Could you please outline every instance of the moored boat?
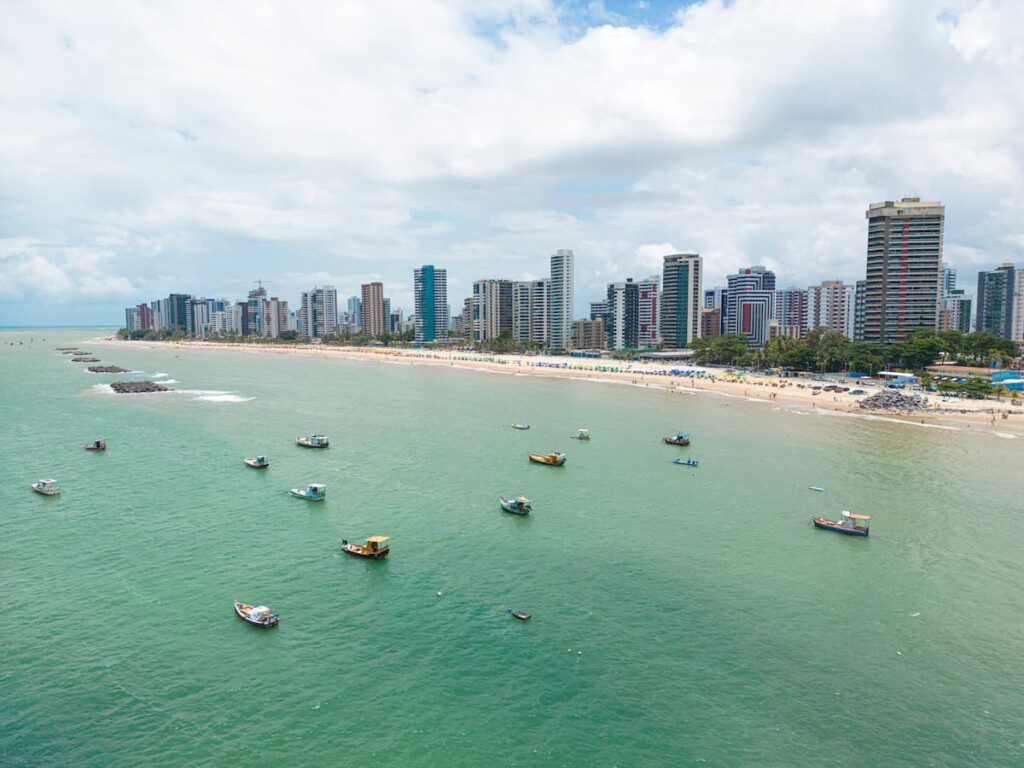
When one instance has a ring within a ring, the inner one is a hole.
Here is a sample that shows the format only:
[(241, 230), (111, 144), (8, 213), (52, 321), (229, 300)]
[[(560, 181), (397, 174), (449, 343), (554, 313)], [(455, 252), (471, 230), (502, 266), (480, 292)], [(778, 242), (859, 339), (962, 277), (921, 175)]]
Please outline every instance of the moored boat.
[(507, 499), (503, 497), (499, 497), (499, 501), (502, 508), (508, 512), (520, 515), (525, 515), (532, 511), (532, 504), (529, 498), (521, 496), (513, 499)]
[(575, 434), (570, 436), (570, 438), (582, 441), (589, 441), (591, 438), (589, 429), (579, 428)]
[(235, 601), (234, 606), (236, 614), (244, 621), (254, 626), (265, 628), (277, 627), (279, 620), (279, 615), (271, 613), (270, 609), (265, 606), (254, 606), (237, 601)]
[(524, 621), (530, 619), (531, 614), (526, 612), (509, 608), (507, 611), (510, 614), (516, 619)]
[(247, 457), (244, 461), (249, 467), (260, 469), (267, 468), (269, 465), (269, 461), (266, 456), (261, 455), (254, 457)]
[(532, 462), (553, 466), (563, 466), (567, 457), (562, 453), (557, 451), (553, 451), (548, 454), (544, 455), (532, 453), (527, 454)]
[(296, 444), (302, 447), (321, 449), (325, 449), (329, 447), (329, 439), (323, 435), (318, 434), (309, 436), (299, 437), (295, 440)]
[(320, 501), (325, 499), (326, 492), (326, 488), (325, 484), (317, 483), (310, 483), (305, 490), (293, 488), (289, 492), (296, 497), (311, 501)]
[(90, 451), (96, 452), (105, 451), (107, 447), (105, 441), (101, 440), (94, 440), (94, 441), (83, 446), (85, 450)]
[(31, 488), (36, 492), (45, 496), (54, 496), (59, 495), (62, 491), (62, 489), (56, 485), (56, 481), (53, 479), (41, 479), (36, 483), (31, 484)]
[(698, 460), (690, 459), (685, 459), (675, 458), (672, 462), (679, 465), (690, 466), (698, 466), (699, 462)]
[(531, 425), (525, 424), (515, 423), (510, 426), (514, 429), (521, 430), (529, 430)]
[(824, 488), (816, 486), (809, 486), (809, 490), (817, 492), (824, 492), (825, 490)]
[(866, 537), (869, 533), (869, 526), (870, 516), (854, 513), (844, 510), (841, 514), (841, 520), (837, 521), (830, 520), (816, 516), (812, 516), (812, 521), (815, 527), (847, 535)]
[(686, 446), (690, 445), (690, 438), (688, 434), (680, 432), (675, 437), (664, 437), (663, 442), (667, 444), (681, 446)]
[(365, 544), (356, 544), (343, 540), (340, 549), (348, 554), (359, 557), (371, 559), (382, 559), (387, 557), (390, 551), (389, 544), (389, 538), (384, 536), (372, 536), (367, 539)]

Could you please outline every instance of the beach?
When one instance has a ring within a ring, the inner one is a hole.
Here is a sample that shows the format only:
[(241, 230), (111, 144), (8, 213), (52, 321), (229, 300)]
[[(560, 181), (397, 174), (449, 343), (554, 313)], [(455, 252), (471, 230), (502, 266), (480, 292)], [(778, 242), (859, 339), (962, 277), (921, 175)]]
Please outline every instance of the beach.
[[(90, 344), (166, 347), (192, 351), (234, 351), (246, 353), (340, 358), (385, 364), (446, 366), (514, 375), (552, 377), (741, 398), (770, 402), (782, 407), (803, 410), (818, 410), (871, 419), (885, 419), (912, 424), (991, 433), (1005, 437), (1024, 437), (1024, 406), (1014, 406), (1007, 397), (1003, 401), (963, 399), (921, 392), (935, 410), (910, 413), (887, 410), (867, 410), (860, 407), (860, 401), (882, 389), (854, 379), (844, 380), (834, 374), (827, 382), (747, 373), (738, 375), (722, 369), (682, 363), (636, 363), (565, 356), (511, 355), (477, 353), (460, 350), (431, 350), (373, 347), (347, 347), (316, 344), (241, 344), (206, 341), (168, 342), (125, 341), (112, 337), (100, 337), (86, 342)], [(865, 390), (866, 395), (822, 391), (811, 388), (832, 383)], [(673, 370), (691, 371), (693, 375), (667, 375), (659, 372)]]

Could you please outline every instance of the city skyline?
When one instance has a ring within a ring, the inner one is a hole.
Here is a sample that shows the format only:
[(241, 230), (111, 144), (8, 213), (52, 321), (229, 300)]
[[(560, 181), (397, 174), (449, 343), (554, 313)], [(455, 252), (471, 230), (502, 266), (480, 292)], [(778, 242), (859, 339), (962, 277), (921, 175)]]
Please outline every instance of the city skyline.
[[(496, 263), (510, 280), (541, 279), (552, 250), (571, 246), (577, 255), (575, 304), (599, 299), (620, 275), (654, 275), (665, 253), (701, 253), (706, 286), (757, 263), (799, 285), (861, 279), (863, 201), (916, 195), (946, 204), (944, 261), (966, 273), (1020, 260), (1024, 241), (1020, 129), (1024, 106), (989, 84), (1020, 81), (1024, 63), (1013, 48), (1024, 26), (1020, 5), (1007, 2), (816, 3), (813, 9), (759, 0), (734, 3), (523, 3), (422, 3), (352, 18), (326, 3), (300, 15), (270, 8), (259, 14), (237, 14), (230, 8), (156, 6), (143, 13), (85, 2), (69, 8), (14, 6), (0, 32), (0, 62), (7, 77), (0, 142), (0, 324), (118, 322), (122, 306), (174, 290), (242, 296), (261, 278), (270, 293), (294, 300), (308, 286), (330, 284), (345, 296), (374, 281), (396, 286), (394, 304), (412, 309), (408, 270), (425, 263), (446, 265), (449, 295), (464, 296)], [(229, 46), (193, 33), (204, 28), (235, 28)], [(293, 45), (279, 45), (283, 28)]]

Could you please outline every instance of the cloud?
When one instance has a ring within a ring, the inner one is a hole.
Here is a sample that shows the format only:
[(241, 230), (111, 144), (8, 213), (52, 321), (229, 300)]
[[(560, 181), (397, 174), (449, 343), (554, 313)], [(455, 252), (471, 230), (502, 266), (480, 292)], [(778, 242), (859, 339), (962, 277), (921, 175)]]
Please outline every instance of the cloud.
[(213, 295), (241, 295), (260, 276), (296, 301), (299, 275), (335, 275), (340, 292), (358, 292), (358, 280), (377, 274), (408, 311), (412, 267), (429, 261), (447, 267), (453, 307), (476, 277), (543, 275), (556, 247), (575, 249), (580, 307), (610, 280), (649, 274), (657, 265), (652, 243), (703, 253), (708, 284), (749, 263), (766, 263), (784, 284), (863, 276), (866, 204), (912, 193), (947, 203), (946, 257), (965, 270), (1018, 258), (1024, 233), (1024, 91), (1008, 86), (1024, 77), (1024, 9), (1013, 0), (820, 0), (712, 0), (684, 5), (664, 27), (646, 27), (593, 2), (562, 6), (542, 0), (268, 4), (183, 2), (137, 5), (41, 2), (7, 8), (0, 32), (0, 237), (20, 245), (15, 256), (0, 256), (0, 323), (9, 304), (23, 314), (41, 296), (105, 302), (112, 321), (117, 301), (150, 299), (173, 289)]

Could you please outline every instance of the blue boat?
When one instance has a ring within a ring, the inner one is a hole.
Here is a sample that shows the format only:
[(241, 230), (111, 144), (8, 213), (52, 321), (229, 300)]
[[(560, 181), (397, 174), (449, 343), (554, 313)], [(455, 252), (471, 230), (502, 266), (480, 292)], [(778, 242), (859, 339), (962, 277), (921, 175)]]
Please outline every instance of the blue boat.
[(857, 514), (844, 510), (840, 521), (834, 521), (812, 515), (812, 521), (815, 527), (847, 535), (865, 537), (869, 536), (869, 526), (870, 516)]
[(680, 432), (674, 437), (664, 437), (662, 441), (666, 444), (681, 446), (688, 446), (690, 443), (690, 438), (688, 434)]
[(687, 459), (685, 460), (678, 458), (673, 459), (673, 463), (686, 466), (698, 466), (699, 462), (693, 459)]
[(499, 497), (499, 501), (501, 506), (505, 511), (521, 515), (525, 515), (532, 511), (532, 505), (530, 499), (521, 496), (514, 499), (507, 499), (503, 497)]

